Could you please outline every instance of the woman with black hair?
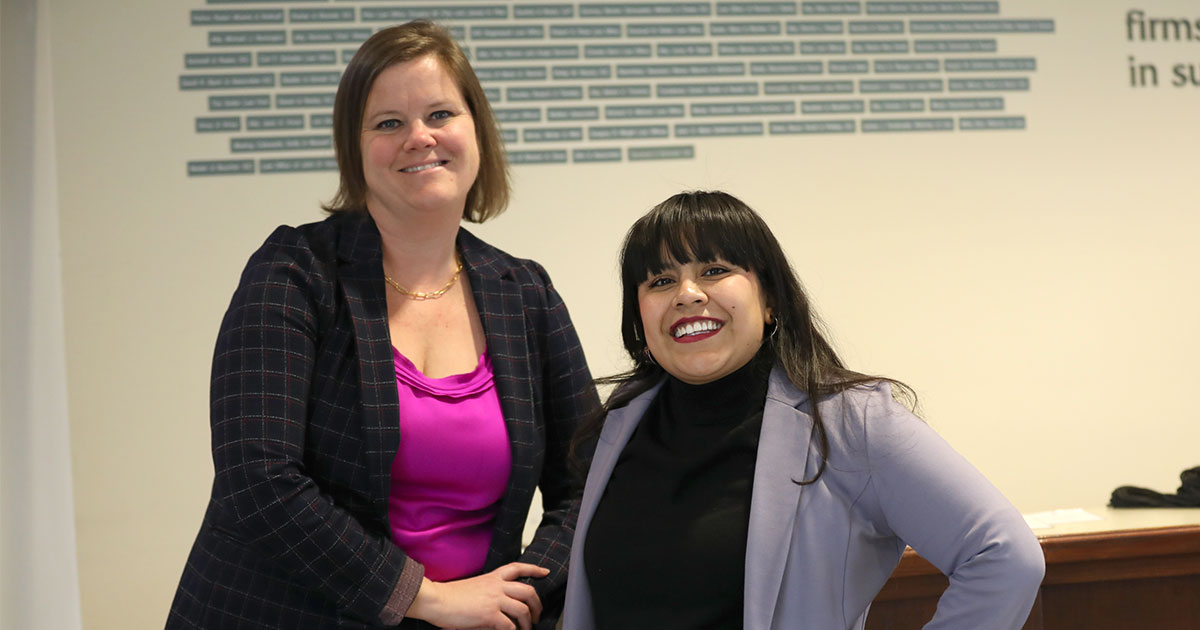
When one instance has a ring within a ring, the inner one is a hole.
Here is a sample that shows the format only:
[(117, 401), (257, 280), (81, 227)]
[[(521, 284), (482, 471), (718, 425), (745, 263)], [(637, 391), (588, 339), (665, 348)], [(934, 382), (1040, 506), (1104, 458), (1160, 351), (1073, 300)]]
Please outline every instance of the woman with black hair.
[(618, 384), (600, 414), (579, 431), (576, 446), (593, 452), (573, 541), (564, 630), (660, 628), (861, 629), (870, 604), (909, 545), (949, 576), (950, 583), (928, 628), (1019, 629), (1028, 615), (1045, 567), (1040, 546), (1016, 509), (983, 476), (893, 396), (912, 397), (901, 383), (848, 370), (824, 337), (804, 291), (773, 234), (757, 214), (738, 199), (721, 192), (687, 192), (669, 198), (636, 222), (626, 237), (620, 260), (623, 291), (622, 336), (634, 370), (610, 380)]

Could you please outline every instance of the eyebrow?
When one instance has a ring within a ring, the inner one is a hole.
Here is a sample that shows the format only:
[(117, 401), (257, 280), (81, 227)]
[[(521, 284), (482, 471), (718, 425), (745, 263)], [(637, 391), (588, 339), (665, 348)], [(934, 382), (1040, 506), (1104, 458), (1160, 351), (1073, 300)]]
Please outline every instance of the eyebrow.
[(396, 110), (387, 109), (389, 110), (382, 110), (377, 112), (369, 113), (364, 113), (364, 120), (379, 117), (377, 116), (389, 115), (389, 116), (393, 115), (397, 116), (401, 113)]
[[(439, 100), (431, 103), (424, 108), (430, 110), (451, 109), (455, 109), (459, 106), (452, 101), (444, 100)], [(395, 115), (399, 115), (403, 113), (398, 110), (392, 109), (385, 109), (368, 115), (364, 113), (364, 118), (370, 118), (384, 114)], [(461, 106), (464, 110), (469, 108), (464, 100)]]

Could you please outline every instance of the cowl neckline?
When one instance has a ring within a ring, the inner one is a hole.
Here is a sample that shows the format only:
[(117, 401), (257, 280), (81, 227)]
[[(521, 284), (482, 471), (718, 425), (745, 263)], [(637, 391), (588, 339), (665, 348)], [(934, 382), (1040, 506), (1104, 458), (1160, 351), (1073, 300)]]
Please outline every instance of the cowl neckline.
[(482, 353), (476, 366), (471, 372), (438, 378), (431, 378), (420, 372), (410, 360), (394, 347), (392, 349), (396, 375), (399, 380), (413, 388), (431, 395), (455, 397), (465, 397), (487, 390), (493, 384), (493, 373), (489, 355), (486, 351)]

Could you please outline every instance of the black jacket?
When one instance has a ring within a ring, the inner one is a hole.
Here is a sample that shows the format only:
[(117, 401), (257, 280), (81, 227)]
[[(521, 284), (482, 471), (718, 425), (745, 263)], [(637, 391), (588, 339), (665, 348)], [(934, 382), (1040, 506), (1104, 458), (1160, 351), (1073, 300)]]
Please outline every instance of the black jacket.
[[(188, 559), (169, 616), (166, 628), (358, 628), (379, 625), (378, 615), (403, 575), (415, 595), (421, 573), (389, 538), (387, 508), (391, 466), (400, 440), (397, 390), (388, 326), (380, 237), (374, 222), (364, 213), (340, 213), (318, 223), (277, 229), (250, 259), (222, 323), (213, 359), (210, 414), (215, 477), (209, 506)], [(567, 473), (567, 445), (579, 419), (599, 403), (568, 311), (539, 264), (511, 257), (460, 229), (457, 242), (479, 312), (512, 447), (512, 472), (497, 517), (484, 571), (518, 559), (551, 569), (549, 577), (532, 581), (548, 611), (560, 606), (577, 509)], [(521, 535), (535, 487), (541, 488), (545, 514), (532, 544), (521, 554)]]

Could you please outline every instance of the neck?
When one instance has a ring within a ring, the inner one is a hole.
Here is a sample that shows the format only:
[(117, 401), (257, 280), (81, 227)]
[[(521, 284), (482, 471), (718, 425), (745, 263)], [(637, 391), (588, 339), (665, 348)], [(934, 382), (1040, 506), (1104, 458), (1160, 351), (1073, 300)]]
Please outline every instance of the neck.
[(699, 425), (708, 425), (738, 423), (753, 411), (762, 409), (767, 389), (770, 371), (774, 360), (772, 352), (761, 349), (748, 363), (732, 373), (717, 380), (701, 384), (689, 384), (672, 376), (667, 382), (665, 399), (672, 411)]
[(420, 217), (407, 217), (402, 222), (387, 212), (371, 212), (380, 233), (384, 273), (411, 290), (435, 289), (443, 285), (457, 267), (456, 241), (461, 213), (457, 214), (446, 212), (430, 213)]

